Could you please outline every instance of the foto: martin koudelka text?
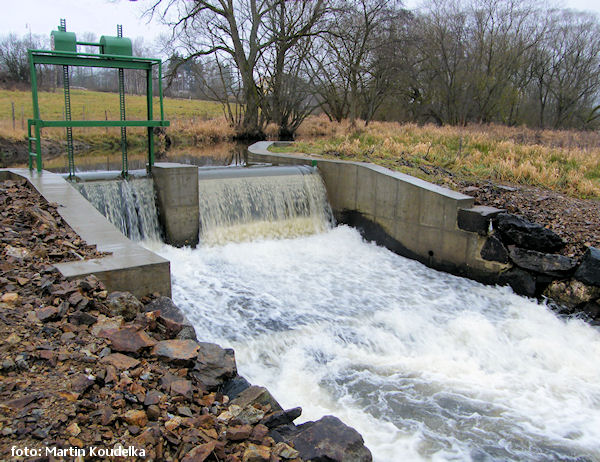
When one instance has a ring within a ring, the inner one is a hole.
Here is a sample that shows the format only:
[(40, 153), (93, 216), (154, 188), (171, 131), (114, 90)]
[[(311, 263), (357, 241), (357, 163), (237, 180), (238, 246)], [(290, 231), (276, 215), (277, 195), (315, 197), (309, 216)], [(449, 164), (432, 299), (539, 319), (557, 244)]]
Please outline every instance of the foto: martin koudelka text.
[(138, 448), (133, 446), (125, 447), (119, 445), (112, 448), (100, 447), (93, 446), (86, 448), (69, 447), (67, 448), (52, 447), (38, 448), (19, 448), (14, 445), (11, 449), (12, 457), (41, 457), (45, 456), (62, 457), (99, 457), (103, 458), (108, 457), (146, 457), (146, 450)]

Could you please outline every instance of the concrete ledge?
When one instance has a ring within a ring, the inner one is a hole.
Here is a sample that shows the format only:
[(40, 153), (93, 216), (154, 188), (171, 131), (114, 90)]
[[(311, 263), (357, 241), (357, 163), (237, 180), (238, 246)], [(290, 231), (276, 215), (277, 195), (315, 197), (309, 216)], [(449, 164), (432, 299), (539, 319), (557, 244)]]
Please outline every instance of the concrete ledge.
[(112, 252), (112, 255), (97, 259), (56, 264), (55, 267), (66, 277), (71, 279), (93, 274), (106, 285), (109, 290), (119, 290), (128, 291), (139, 297), (154, 292), (171, 297), (170, 262), (129, 240), (102, 215), (65, 180), (59, 175), (44, 171), (40, 174), (24, 169), (2, 169), (0, 173), (0, 179), (26, 179), (47, 201), (58, 205), (57, 211), (79, 236), (89, 244), (95, 245), (99, 251)]
[(197, 246), (199, 237), (199, 206), (198, 167), (194, 166), (175, 163), (156, 163), (153, 169), (153, 178), (157, 196), (157, 204), (159, 212), (159, 220), (164, 230), (166, 243), (180, 247), (185, 245)]
[(432, 184), (420, 179), (373, 164), (329, 159), (314, 155), (273, 153), (267, 150), (274, 142), (259, 142), (250, 146), (248, 160), (261, 163), (268, 162), (278, 165), (289, 164), (316, 164), (325, 183), (330, 204), (338, 221), (357, 227), (367, 239), (374, 240), (400, 254), (420, 261), (434, 268), (488, 281), (508, 266), (497, 262), (485, 261), (480, 253), (486, 238), (473, 230), (460, 229), (458, 225), (459, 212), (464, 209), (473, 209), (475, 201), (472, 197)]

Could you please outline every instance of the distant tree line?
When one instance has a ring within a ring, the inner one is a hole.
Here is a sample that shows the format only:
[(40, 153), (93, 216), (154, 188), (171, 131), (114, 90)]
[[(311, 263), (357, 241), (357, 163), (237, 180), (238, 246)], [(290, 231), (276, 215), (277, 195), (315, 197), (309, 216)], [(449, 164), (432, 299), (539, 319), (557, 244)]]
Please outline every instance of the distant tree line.
[[(19, 37), (13, 33), (0, 37), (0, 81), (5, 86), (22, 88), (30, 86), (30, 71), (27, 49), (37, 49), (46, 50), (50, 49), (50, 36), (32, 35), (26, 35)], [(100, 91), (118, 92), (117, 70), (86, 67), (77, 67), (71, 66), (69, 74), (71, 87)], [(62, 86), (62, 70), (56, 66), (36, 65), (36, 75), (38, 86), (42, 89), (51, 91)], [(127, 93), (136, 94), (143, 94), (146, 90), (146, 77), (144, 71), (137, 71), (127, 70), (125, 82)], [(156, 53), (151, 46), (145, 44), (142, 37), (132, 40), (133, 56), (154, 57)], [(91, 33), (86, 33), (77, 39), (88, 42), (98, 42), (98, 37)], [(90, 53), (97, 53), (99, 48), (91, 46), (82, 46), (78, 51)]]
[[(163, 39), (163, 51), (169, 58), (166, 70), (169, 95), (221, 101), (228, 121), (237, 128), (240, 137), (261, 138), (268, 123), (277, 124), (281, 138), (290, 138), (307, 115), (321, 111), (333, 120), (391, 120), (460, 125), (475, 122), (555, 128), (595, 129), (600, 127), (600, 20), (592, 14), (550, 8), (537, 0), (427, 0), (418, 10), (410, 11), (394, 0), (157, 0), (149, 13), (172, 26), (172, 36)], [(15, 79), (26, 79), (16, 60), (7, 37), (0, 42), (0, 66)], [(88, 79), (80, 76), (86, 87), (102, 84), (102, 72), (94, 70)]]

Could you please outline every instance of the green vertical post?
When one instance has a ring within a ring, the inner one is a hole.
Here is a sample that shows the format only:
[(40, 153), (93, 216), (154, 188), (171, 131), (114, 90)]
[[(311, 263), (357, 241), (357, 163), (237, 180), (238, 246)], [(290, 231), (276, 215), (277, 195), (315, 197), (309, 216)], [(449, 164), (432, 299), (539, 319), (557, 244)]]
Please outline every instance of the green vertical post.
[(164, 122), (164, 117), (163, 98), (162, 77), (162, 61), (158, 61), (158, 79), (159, 91), (160, 113), (160, 120)]
[(42, 172), (41, 143), (40, 114), (38, 100), (37, 78), (35, 70), (35, 66), (31, 50), (28, 51), (30, 66), (30, 73), (32, 93), (33, 111), (33, 122), (35, 126), (36, 161), (37, 172)]
[[(120, 110), (120, 120), (125, 122), (126, 118), (125, 97), (124, 68), (118, 68), (118, 79)], [(128, 168), (127, 145), (126, 127), (124, 125), (121, 129), (122, 166), (122, 173), (123, 178), (128, 178)], [(117, 25), (117, 36), (122, 38), (122, 25)]]
[[(153, 120), (153, 92), (152, 71), (152, 67), (146, 71), (147, 77), (147, 120)], [(147, 127), (148, 149), (148, 165), (147, 169), (148, 173), (150, 173), (154, 164), (154, 148), (153, 127)]]

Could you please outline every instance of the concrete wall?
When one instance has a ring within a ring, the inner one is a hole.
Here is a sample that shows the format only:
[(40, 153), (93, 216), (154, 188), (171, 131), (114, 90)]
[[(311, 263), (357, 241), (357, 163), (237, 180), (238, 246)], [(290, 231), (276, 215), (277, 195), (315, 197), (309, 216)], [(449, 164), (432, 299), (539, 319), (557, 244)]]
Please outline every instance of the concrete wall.
[(0, 179), (27, 179), (42, 196), (49, 202), (58, 204), (57, 211), (82, 239), (91, 245), (95, 245), (99, 251), (111, 252), (112, 255), (96, 259), (55, 264), (55, 266), (66, 278), (73, 279), (93, 274), (106, 285), (109, 290), (128, 291), (139, 297), (155, 292), (171, 297), (170, 262), (129, 240), (102, 215), (61, 176), (45, 171), (40, 174), (24, 169), (11, 169), (9, 170), (0, 170)]
[(271, 142), (260, 142), (249, 147), (249, 161), (282, 164), (310, 164), (316, 161), (326, 186), (329, 201), (339, 222), (347, 223), (360, 229), (367, 239), (374, 240), (397, 253), (420, 261), (432, 267), (481, 280), (493, 281), (499, 272), (507, 268), (504, 264), (485, 260), (480, 256), (481, 249), (487, 238), (477, 233), (458, 229), (457, 218), (459, 210), (472, 208), (475, 202), (473, 198), (404, 174), (371, 164), (323, 159), (317, 156), (307, 156), (296, 154), (275, 154), (267, 150)]
[(198, 169), (199, 168), (195, 166), (172, 163), (156, 163), (153, 168), (153, 176), (155, 188), (157, 195), (157, 204), (160, 222), (165, 234), (165, 243), (180, 247), (186, 245), (194, 246), (198, 245), (199, 227)]

